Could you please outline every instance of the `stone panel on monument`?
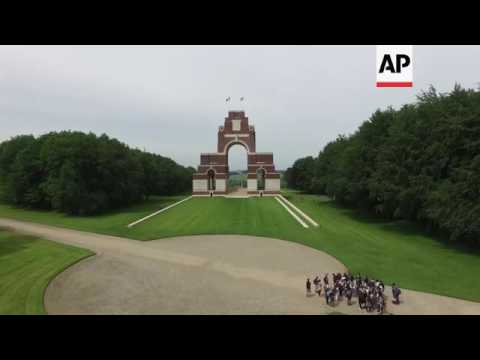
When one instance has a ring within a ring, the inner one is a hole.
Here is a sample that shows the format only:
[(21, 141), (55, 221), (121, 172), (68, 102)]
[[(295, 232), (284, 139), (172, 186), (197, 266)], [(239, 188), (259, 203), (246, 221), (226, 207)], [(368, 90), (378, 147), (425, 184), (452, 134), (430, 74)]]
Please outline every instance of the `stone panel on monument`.
[(248, 179), (247, 182), (247, 188), (248, 192), (257, 192), (257, 179)]
[(208, 191), (208, 180), (206, 179), (198, 180), (200, 179), (194, 179), (193, 182), (193, 192), (204, 192)]
[(265, 184), (265, 190), (269, 192), (280, 192), (280, 179), (268, 179), (267, 177)]

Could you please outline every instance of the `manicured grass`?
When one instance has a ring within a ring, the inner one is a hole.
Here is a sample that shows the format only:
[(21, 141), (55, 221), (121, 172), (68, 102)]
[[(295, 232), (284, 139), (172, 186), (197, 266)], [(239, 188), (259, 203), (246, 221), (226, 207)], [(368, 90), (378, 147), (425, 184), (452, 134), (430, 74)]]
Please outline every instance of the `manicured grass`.
[(51, 279), (70, 265), (92, 254), (90, 251), (45, 240), (31, 236), (24, 235), (0, 228), (0, 314), (15, 314), (19, 315), (26, 314), (45, 314), (43, 300), (44, 292)]
[(166, 237), (185, 235), (214, 234), (250, 234), (260, 236), (269, 236), (279, 238), (286, 229), (297, 229), (298, 225), (295, 221), (277, 202), (274, 198), (231, 198), (216, 197), (212, 198), (194, 198), (151, 219), (134, 227), (130, 233), (131, 237), (142, 240), (151, 240)]
[(480, 301), (480, 255), (455, 249), (433, 239), (411, 224), (399, 222), (386, 222), (359, 216), (353, 211), (337, 207), (332, 202), (317, 196), (303, 195), (289, 192), (288, 198), (320, 224), (320, 227), (304, 229), (272, 198), (227, 199), (223, 198), (194, 198), (130, 229), (125, 228), (127, 224), (169, 204), (179, 199), (162, 198), (153, 200), (143, 205), (127, 209), (120, 213), (91, 218), (66, 217), (62, 215), (14, 209), (7, 206), (0, 206), (0, 216), (46, 223), (53, 225), (122, 236), (140, 240), (149, 240), (181, 235), (204, 234), (239, 234), (263, 236), (293, 241), (324, 251), (337, 258), (354, 273), (358, 272), (382, 279), (388, 283), (397, 282), (401, 287), (472, 300)]
[(153, 197), (139, 205), (137, 205), (110, 213), (104, 214), (97, 216), (69, 216), (58, 212), (31, 210), (13, 207), (12, 206), (0, 203), (0, 217), (15, 219), (19, 220), (39, 223), (90, 232), (127, 237), (132, 237), (129, 230), (126, 225), (147, 215), (157, 210), (167, 206), (186, 197), (187, 196), (173, 196), (171, 197)]

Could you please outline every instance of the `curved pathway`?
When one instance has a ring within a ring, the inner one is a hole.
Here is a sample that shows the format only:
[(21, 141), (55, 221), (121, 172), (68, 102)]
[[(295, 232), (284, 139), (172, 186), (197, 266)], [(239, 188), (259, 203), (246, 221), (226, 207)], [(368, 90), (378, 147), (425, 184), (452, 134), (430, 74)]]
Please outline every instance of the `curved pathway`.
[[(98, 254), (72, 266), (55, 278), (48, 287), (45, 296), (45, 304), (48, 314), (325, 314), (336, 312), (351, 314), (361, 314), (357, 306), (348, 306), (343, 302), (335, 307), (327, 306), (323, 297), (306, 298), (304, 289), (305, 277), (327, 272), (342, 272), (346, 270), (340, 262), (325, 253), (296, 243), (275, 239), (248, 236), (228, 235), (207, 235), (170, 238), (145, 242), (5, 219), (0, 219), (0, 226), (7, 226), (20, 231), (33, 234), (63, 243), (87, 248)], [(480, 314), (480, 304), (446, 297), (404, 290), (402, 296), (404, 303), (399, 306), (388, 304), (387, 311), (396, 314)]]

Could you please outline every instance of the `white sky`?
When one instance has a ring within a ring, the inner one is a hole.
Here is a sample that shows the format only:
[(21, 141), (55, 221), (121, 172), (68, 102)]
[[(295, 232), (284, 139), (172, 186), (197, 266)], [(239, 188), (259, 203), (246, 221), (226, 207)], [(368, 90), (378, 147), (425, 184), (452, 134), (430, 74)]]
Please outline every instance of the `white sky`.
[[(167, 156), (184, 165), (198, 166), (200, 152), (216, 152), (217, 131), (228, 110), (245, 110), (257, 133), (257, 152), (273, 151), (277, 169), (285, 169), (297, 158), (309, 155), (316, 156), (323, 146), (341, 133), (350, 134), (378, 108), (397, 107), (415, 100), (415, 95), (432, 84), (441, 92), (451, 91), (456, 81), (466, 88), (478, 88), (480, 81), (480, 46), (414, 46), (413, 65), (414, 89), (375, 88), (375, 45), (369, 46), (0, 46), (0, 142), (18, 134), (42, 134), (50, 131), (77, 130), (108, 134), (132, 146)], [(231, 155), (230, 169), (246, 168), (245, 151), (233, 147)], [(242, 106), (237, 100), (241, 95), (246, 98)], [(235, 101), (229, 104), (224, 101), (229, 95)]]

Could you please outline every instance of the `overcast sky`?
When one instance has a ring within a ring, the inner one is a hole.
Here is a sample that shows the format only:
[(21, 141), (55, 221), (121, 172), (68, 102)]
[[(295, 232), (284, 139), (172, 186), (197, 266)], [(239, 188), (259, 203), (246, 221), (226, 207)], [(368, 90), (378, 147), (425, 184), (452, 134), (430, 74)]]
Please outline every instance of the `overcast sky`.
[[(413, 63), (414, 88), (410, 89), (375, 88), (375, 45), (369, 46), (0, 46), (0, 142), (18, 134), (42, 134), (50, 131), (71, 130), (108, 134), (132, 146), (167, 156), (184, 165), (198, 166), (200, 152), (215, 152), (218, 126), (222, 125), (228, 110), (245, 110), (256, 131), (258, 152), (273, 152), (277, 169), (285, 169), (297, 158), (309, 155), (316, 156), (323, 146), (340, 134), (350, 134), (378, 108), (383, 109), (390, 105), (397, 107), (415, 100), (415, 95), (432, 84), (441, 92), (451, 91), (456, 81), (466, 88), (477, 88), (480, 81), (480, 46), (414, 46)], [(230, 169), (246, 168), (246, 152), (238, 146), (231, 149)], [(227, 104), (224, 99), (231, 96), (234, 102)], [(236, 99), (246, 97), (243, 105)]]

